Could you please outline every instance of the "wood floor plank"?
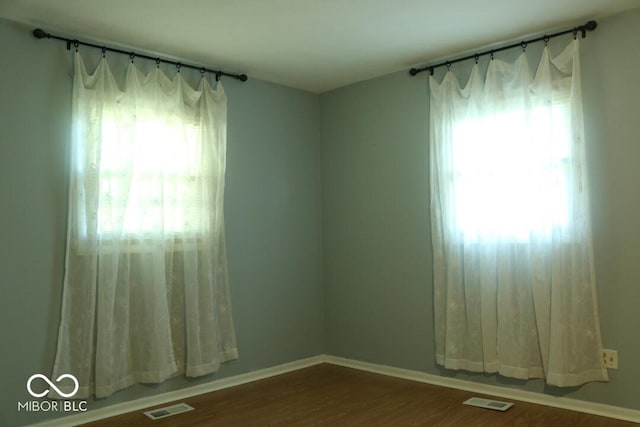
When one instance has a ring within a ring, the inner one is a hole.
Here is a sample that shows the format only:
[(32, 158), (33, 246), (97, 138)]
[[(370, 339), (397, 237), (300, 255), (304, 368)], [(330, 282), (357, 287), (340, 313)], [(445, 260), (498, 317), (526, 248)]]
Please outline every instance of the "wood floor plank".
[(490, 397), (464, 391), (415, 382), (328, 364), (322, 364), (286, 374), (197, 396), (183, 401), (196, 409), (191, 411), (154, 421), (145, 416), (141, 410), (84, 425), (88, 427), (149, 427), (262, 426), (513, 426), (563, 426), (624, 427), (638, 424), (561, 409), (514, 401), (515, 405), (505, 413), (463, 405), (463, 401), (473, 396)]

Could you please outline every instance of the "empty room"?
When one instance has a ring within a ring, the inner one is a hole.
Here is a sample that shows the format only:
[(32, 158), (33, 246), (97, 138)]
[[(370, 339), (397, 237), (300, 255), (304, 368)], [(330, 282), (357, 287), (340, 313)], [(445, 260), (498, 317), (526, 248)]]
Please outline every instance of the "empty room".
[(0, 426), (472, 426), (640, 426), (640, 83), (640, 2), (634, 0), (503, 1), (275, 0), (249, 1), (1, 0), (0, 7), (0, 168), (1, 378)]

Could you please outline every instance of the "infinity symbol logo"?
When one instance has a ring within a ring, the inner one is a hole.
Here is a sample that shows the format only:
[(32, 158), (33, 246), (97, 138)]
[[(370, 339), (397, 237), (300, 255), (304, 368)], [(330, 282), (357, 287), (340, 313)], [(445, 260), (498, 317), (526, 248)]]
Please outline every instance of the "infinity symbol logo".
[(36, 393), (32, 390), (31, 385), (32, 381), (37, 378), (41, 378), (59, 395), (65, 398), (68, 398), (74, 396), (78, 390), (79, 384), (75, 376), (68, 374), (63, 374), (59, 376), (56, 380), (58, 383), (62, 380), (66, 378), (70, 378), (73, 382), (75, 386), (71, 393), (64, 393), (47, 377), (41, 374), (34, 374), (28, 379), (27, 384), (27, 391), (34, 397), (40, 398), (46, 395), (50, 390), (48, 389), (40, 393)]

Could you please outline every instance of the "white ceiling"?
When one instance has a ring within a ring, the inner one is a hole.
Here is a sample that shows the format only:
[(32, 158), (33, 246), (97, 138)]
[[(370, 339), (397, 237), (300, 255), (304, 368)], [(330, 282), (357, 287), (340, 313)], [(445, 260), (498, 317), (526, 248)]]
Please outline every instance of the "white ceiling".
[(41, 27), (46, 31), (79, 38), (91, 38), (175, 58), (191, 63), (232, 72), (242, 72), (256, 78), (318, 93), (505, 40), (513, 40), (527, 35), (571, 26), (640, 6), (640, 0), (290, 0), (0, 0), (0, 16)]

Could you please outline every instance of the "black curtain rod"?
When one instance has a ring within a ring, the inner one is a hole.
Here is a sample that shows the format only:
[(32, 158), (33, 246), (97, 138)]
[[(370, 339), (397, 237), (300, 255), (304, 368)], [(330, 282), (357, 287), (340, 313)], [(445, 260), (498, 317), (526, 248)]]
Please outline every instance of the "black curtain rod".
[(243, 82), (248, 80), (247, 74), (235, 74), (217, 70), (209, 69), (205, 67), (192, 65), (161, 58), (119, 49), (95, 44), (74, 39), (67, 38), (50, 34), (39, 28), (37, 28), (32, 31), (33, 36), (38, 39), (47, 38), (59, 40), (66, 42), (68, 51), (72, 46), (78, 47), (78, 45), (82, 45), (91, 47), (101, 49), (103, 53), (107, 51), (129, 55), (132, 60), (136, 57), (152, 60), (154, 60), (158, 65), (160, 62), (176, 66), (178, 70), (182, 67), (198, 70), (202, 73), (206, 72), (215, 74), (217, 80), (219, 80), (221, 76), (228, 76), (239, 80)]
[(525, 49), (528, 44), (543, 41), (546, 43), (552, 38), (571, 33), (573, 33), (575, 38), (577, 37), (577, 33), (581, 32), (582, 38), (586, 38), (586, 32), (595, 30), (597, 26), (597, 22), (593, 20), (589, 20), (586, 24), (563, 31), (548, 35), (546, 35), (497, 48), (455, 59), (419, 68), (411, 68), (409, 71), (409, 75), (414, 76), (423, 71), (429, 71), (430, 75), (433, 75), (435, 68), (446, 66), (449, 68), (452, 64), (475, 58), (476, 62), (480, 56), (491, 55), (493, 59), (493, 54), (502, 51), (518, 47)]

